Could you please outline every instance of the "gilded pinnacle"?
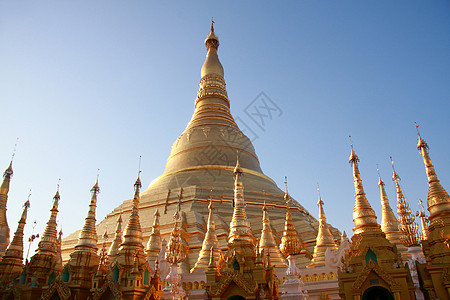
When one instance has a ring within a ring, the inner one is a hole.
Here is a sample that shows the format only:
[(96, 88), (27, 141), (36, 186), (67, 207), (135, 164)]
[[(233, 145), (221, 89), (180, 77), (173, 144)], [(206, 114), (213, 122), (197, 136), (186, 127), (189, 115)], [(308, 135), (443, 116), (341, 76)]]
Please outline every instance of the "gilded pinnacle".
[[(432, 221), (436, 217), (446, 214), (450, 214), (450, 197), (446, 190), (442, 186), (438, 178), (435, 170), (430, 158), (428, 151), (429, 148), (425, 141), (423, 141), (417, 128), (418, 134), (418, 148), (421, 152), (423, 159), (428, 179), (428, 183), (429, 187), (428, 192), (428, 198), (427, 202), (430, 215), (429, 220)], [(416, 129), (418, 126), (416, 123)]]
[(92, 196), (90, 201), (88, 213), (86, 219), (85, 217), (85, 222), (83, 228), (79, 234), (78, 243), (75, 247), (75, 249), (79, 248), (84, 250), (87, 249), (93, 253), (97, 253), (98, 248), (97, 247), (97, 238), (96, 225), (95, 227), (96, 221), (96, 210), (97, 196), (100, 191), (98, 183), (98, 176), (94, 185), (91, 190)]
[(273, 261), (272, 262), (274, 266), (279, 267), (287, 267), (285, 260), (282, 255), (273, 235), (273, 233), (270, 225), (270, 221), (268, 215), (268, 209), (266, 205), (265, 200), (262, 210), (263, 210), (263, 217), (262, 221), (263, 225), (261, 235), (259, 242), (259, 251), (264, 251), (273, 257)]
[[(220, 259), (220, 251), (218, 239), (215, 230), (215, 225), (213, 217), (213, 212), (214, 208), (211, 200), (208, 206), (209, 212), (208, 218), (207, 229), (202, 245), (202, 248), (199, 254), (199, 256), (195, 265), (191, 272), (205, 271), (210, 264), (212, 259), (214, 264)], [(213, 250), (216, 249), (216, 251)]]
[(359, 159), (354, 151), (352, 141), (351, 143), (351, 152), (349, 161), (351, 164), (353, 169), (353, 173), (355, 190), (355, 202), (353, 216), (353, 220), (355, 224), (353, 230), (355, 234), (358, 234), (367, 231), (377, 231), (381, 229), (377, 222), (375, 213), (369, 203), (366, 197), (363, 186), (358, 166)]

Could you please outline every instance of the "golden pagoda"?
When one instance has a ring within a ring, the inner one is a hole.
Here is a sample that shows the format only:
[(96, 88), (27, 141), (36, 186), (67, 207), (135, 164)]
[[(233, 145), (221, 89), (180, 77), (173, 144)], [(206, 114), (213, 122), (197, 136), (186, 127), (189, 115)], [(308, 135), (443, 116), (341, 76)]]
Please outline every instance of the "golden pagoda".
[[(162, 292), (159, 278), (151, 277), (151, 269), (145, 255), (142, 237), (142, 232), (139, 215), (139, 209), (141, 181), (139, 175), (134, 184), (134, 193), (132, 211), (123, 235), (123, 240), (119, 248), (117, 253), (106, 258), (106, 245), (104, 245), (101, 256), (98, 260), (98, 264), (92, 273), (93, 277), (91, 281), (92, 285), (91, 291), (92, 299), (108, 299), (112, 298), (117, 299), (160, 299)], [(120, 231), (120, 226), (117, 226), (116, 236)]]
[(190, 272), (205, 272), (212, 258), (214, 262), (218, 262), (222, 255), (215, 230), (215, 226), (213, 213), (214, 207), (211, 200), (208, 209), (209, 207), (209, 212), (207, 228), (204, 241), (203, 240), (202, 248), (200, 252), (199, 257), (194, 267)]
[(8, 167), (5, 171), (3, 175), (3, 179), (2, 183), (0, 187), (0, 259), (4, 255), (9, 243), (10, 231), (7, 220), (6, 212), (7, 210), (7, 203), (10, 184), (11, 179), (13, 174), (13, 170), (12, 165), (13, 160), (12, 159)]
[[(142, 220), (143, 241), (148, 242), (152, 231), (153, 215), (157, 208), (160, 213), (160, 227), (161, 239), (167, 240), (174, 225), (172, 217), (179, 203), (182, 214), (183, 243), (187, 245), (187, 256), (179, 268), (182, 273), (188, 273), (195, 266), (201, 251), (209, 216), (208, 206), (210, 198), (215, 208), (216, 233), (220, 249), (226, 249), (228, 244), (229, 226), (233, 212), (233, 184), (232, 175), (236, 160), (236, 152), (239, 152), (239, 159), (246, 187), (247, 216), (256, 238), (260, 238), (261, 220), (261, 210), (265, 201), (270, 210), (272, 232), (278, 242), (282, 236), (286, 205), (283, 191), (279, 189), (274, 181), (263, 173), (259, 160), (251, 141), (239, 128), (230, 112), (230, 101), (227, 94), (224, 71), (218, 56), (219, 39), (212, 27), (205, 41), (207, 52), (205, 61), (201, 69), (201, 76), (199, 88), (195, 102), (193, 116), (184, 131), (174, 142), (163, 174), (151, 182), (150, 186), (141, 193), (139, 207)], [(312, 254), (316, 241), (317, 220), (302, 206), (292, 199), (291, 207), (292, 221), (304, 244), (305, 249)], [(97, 232), (114, 232), (117, 219), (121, 213), (125, 223), (130, 216), (132, 209), (132, 200), (126, 200), (97, 225)], [(77, 231), (63, 239), (63, 257), (66, 262), (76, 243)], [(310, 259), (299, 257), (297, 264), (302, 267), (310, 263)], [(336, 239), (341, 235), (335, 228), (329, 228)], [(114, 241), (111, 235), (107, 242), (108, 246)]]
[(24, 208), (15, 233), (13, 239), (6, 250), (5, 254), (0, 262), (0, 297), (2, 296), (2, 292), (10, 282), (15, 281), (15, 283), (18, 283), (19, 277), (23, 270), (23, 249), (24, 245), (23, 242), (24, 228), (26, 223), (27, 213), (30, 206), (29, 198), (24, 204)]
[(401, 254), (403, 258), (407, 258), (407, 248), (402, 244), (401, 239), (404, 236), (399, 228), (399, 222), (395, 216), (393, 211), (390, 205), (385, 188), (385, 184), (381, 178), (379, 171), (378, 172), (379, 179), (378, 184), (380, 191), (380, 197), (382, 208), (381, 227), (382, 231), (386, 234), (386, 238), (394, 245), (398, 248), (397, 249)]
[(353, 149), (353, 145), (351, 143), (351, 153), (349, 161), (352, 166), (353, 172), (355, 191), (355, 203), (353, 215), (353, 220), (355, 225), (353, 229), (354, 233), (350, 247), (344, 258), (338, 274), (339, 284), (339, 293), (342, 299), (415, 299), (414, 286), (408, 269), (404, 267), (396, 248), (388, 240), (376, 220), (376, 216), (371, 206), (366, 197), (358, 166), (359, 159)]
[(157, 259), (159, 255), (161, 248), (161, 243), (160, 224), (159, 217), (160, 219), (160, 214), (158, 209), (157, 208), (154, 214), (154, 219), (152, 229), (149, 240), (148, 241), (146, 249), (147, 256), (147, 260), (152, 268), (152, 270), (155, 266), (155, 262)]
[[(43, 288), (51, 285), (60, 274), (63, 268), (60, 260), (58, 257), (58, 252), (59, 244), (58, 239), (57, 224), (56, 220), (58, 212), (58, 207), (60, 199), (59, 184), (56, 194), (54, 195), (50, 216), (37, 248), (36, 254), (31, 257), (30, 261), (26, 265), (20, 279), (19, 285), (21, 292), (21, 299), (38, 299), (46, 295), (43, 292)], [(61, 291), (60, 295), (64, 293)]]
[(428, 195), (427, 204), (429, 213), (428, 238), (422, 241), (422, 245), (427, 263), (418, 265), (419, 276), (421, 279), (422, 290), (427, 297), (437, 297), (441, 299), (450, 299), (450, 200), (450, 196), (440, 183), (428, 152), (429, 147), (426, 142), (422, 139), (418, 130), (418, 125), (416, 124), (418, 139), (417, 147), (422, 155), (428, 180)]
[(261, 234), (261, 237), (259, 241), (259, 251), (264, 253), (269, 254), (271, 263), (274, 267), (283, 268), (287, 267), (287, 263), (280, 250), (276, 242), (272, 231), (268, 214), (268, 209), (265, 202), (264, 204), (263, 209), (263, 216), (262, 220), (263, 226)]
[(270, 252), (259, 251), (255, 238), (252, 233), (246, 213), (246, 205), (244, 195), (244, 187), (242, 181), (243, 172), (238, 159), (233, 174), (235, 179), (234, 188), (234, 202), (233, 217), (230, 226), (230, 231), (228, 249), (224, 256), (224, 261), (218, 264), (214, 259), (214, 253), (211, 248), (210, 259), (206, 273), (206, 289), (208, 299), (279, 299), (278, 284), (278, 280), (275, 274), (274, 267), (271, 263)]
[(111, 261), (115, 258), (119, 250), (119, 248), (122, 243), (122, 217), (123, 216), (119, 215), (116, 226), (114, 238), (111, 244), (107, 254), (108, 256), (108, 260)]
[(97, 243), (98, 239), (95, 225), (96, 221), (96, 217), (97, 197), (100, 190), (97, 179), (91, 190), (92, 194), (91, 200), (90, 200), (88, 213), (82, 230), (79, 235), (78, 242), (70, 256), (70, 258), (63, 272), (63, 281), (66, 282), (71, 291), (72, 297), (81, 299), (86, 298), (90, 295), (90, 290), (92, 287), (92, 280), (99, 263), (99, 259)]
[(319, 199), (317, 204), (319, 208), (319, 230), (317, 235), (316, 244), (314, 251), (313, 258), (311, 264), (306, 267), (311, 268), (319, 266), (325, 266), (325, 253), (328, 248), (331, 250), (336, 250), (337, 248), (334, 238), (329, 229), (326, 220), (325, 213), (323, 207), (324, 203), (320, 195), (320, 192), (318, 188), (319, 195)]

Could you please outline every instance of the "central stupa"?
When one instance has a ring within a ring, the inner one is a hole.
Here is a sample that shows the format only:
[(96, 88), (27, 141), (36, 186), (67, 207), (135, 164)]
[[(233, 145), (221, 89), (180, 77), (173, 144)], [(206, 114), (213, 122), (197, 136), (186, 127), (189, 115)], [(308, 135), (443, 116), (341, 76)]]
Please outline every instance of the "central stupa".
[[(254, 236), (260, 238), (262, 226), (262, 209), (265, 201), (275, 238), (278, 244), (283, 234), (286, 211), (285, 192), (278, 188), (274, 181), (263, 173), (254, 148), (249, 138), (242, 133), (230, 112), (230, 101), (227, 94), (223, 68), (218, 57), (219, 40), (212, 24), (210, 32), (205, 41), (207, 56), (201, 70), (201, 78), (196, 100), (194, 113), (184, 132), (174, 142), (163, 174), (151, 182), (148, 188), (142, 192), (139, 212), (145, 242), (149, 239), (156, 210), (160, 213), (160, 227), (162, 239), (167, 240), (174, 225), (173, 216), (177, 209), (181, 209), (181, 232), (182, 242), (187, 246), (187, 257), (181, 264), (181, 272), (188, 272), (193, 268), (200, 252), (207, 227), (208, 205), (211, 200), (215, 208), (216, 231), (220, 247), (226, 250), (230, 223), (233, 212), (233, 190), (234, 184), (233, 171), (235, 167), (237, 155), (243, 171), (243, 185), (247, 214)], [(313, 253), (318, 227), (318, 221), (294, 200), (291, 212), (295, 227), (299, 234), (306, 251), (297, 261), (299, 267), (310, 263), (309, 253)], [(97, 233), (115, 232), (117, 218), (122, 215), (124, 225), (131, 214), (132, 200), (126, 200), (97, 225)], [(67, 260), (69, 254), (77, 241), (77, 231), (63, 240), (63, 259)], [(331, 227), (334, 237), (339, 239), (339, 232)], [(110, 234), (106, 244), (111, 244), (114, 237)]]

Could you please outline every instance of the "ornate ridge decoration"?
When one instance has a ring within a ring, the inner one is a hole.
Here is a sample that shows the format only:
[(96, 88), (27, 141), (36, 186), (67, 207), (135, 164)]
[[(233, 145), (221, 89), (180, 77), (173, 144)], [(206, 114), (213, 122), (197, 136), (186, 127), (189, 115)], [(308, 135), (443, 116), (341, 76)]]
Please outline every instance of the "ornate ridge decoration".
[(50, 287), (43, 292), (41, 298), (43, 300), (49, 300), (54, 294), (56, 291), (61, 300), (66, 300), (70, 299), (71, 295), (71, 291), (66, 283), (62, 281), (60, 274), (51, 284)]
[(209, 289), (210, 295), (215, 296), (219, 296), (222, 294), (232, 281), (233, 281), (248, 294), (251, 294), (256, 292), (258, 287), (259, 286), (255, 283), (253, 288), (251, 287), (252, 283), (239, 273), (235, 273), (233, 274), (229, 274), (221, 278), (215, 288), (211, 289), (212, 288)]
[(399, 224), (400, 222), (399, 228), (404, 235), (400, 238), (401, 243), (406, 247), (419, 246), (420, 244), (419, 242), (422, 238), (420, 233), (418, 224), (415, 223), (415, 216), (411, 212), (409, 205), (404, 196), (401, 188), (399, 183), (400, 177), (396, 172), (394, 167), (394, 163), (391, 156), (390, 158), (392, 163), (393, 175), (392, 180), (395, 181), (397, 194), (397, 206), (398, 210), (397, 212), (399, 216), (398, 218)]
[(120, 288), (120, 284), (112, 282), (111, 278), (107, 278), (105, 282), (100, 289), (96, 290), (93, 296), (93, 300), (99, 300), (108, 289), (113, 293), (114, 297), (114, 299), (118, 300), (122, 299), (122, 293)]
[(371, 271), (373, 271), (390, 285), (390, 286), (395, 287), (400, 287), (399, 283), (395, 280), (377, 264), (372, 260), (370, 259), (363, 269), (360, 274), (354, 282), (352, 286), (352, 289), (359, 290), (367, 279)]

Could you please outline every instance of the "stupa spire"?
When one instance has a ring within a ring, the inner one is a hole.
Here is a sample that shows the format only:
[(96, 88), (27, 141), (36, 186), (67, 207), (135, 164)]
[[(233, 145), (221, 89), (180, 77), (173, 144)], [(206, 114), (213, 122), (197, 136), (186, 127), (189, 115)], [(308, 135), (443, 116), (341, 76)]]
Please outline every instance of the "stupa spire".
[(184, 245), (182, 243), (180, 230), (179, 225), (181, 217), (180, 211), (177, 209), (174, 215), (175, 224), (170, 236), (167, 246), (166, 257), (165, 255), (166, 260), (172, 264), (177, 264), (184, 260), (186, 253)]
[(24, 246), (23, 239), (25, 223), (26, 223), (27, 213), (30, 206), (30, 193), (26, 202), (25, 202), (23, 211), (18, 223), (17, 229), (12, 240), (7, 249), (4, 256), (0, 262), (0, 282), (8, 282), (15, 277), (22, 271), (23, 267), (23, 254)]
[(58, 241), (57, 234), (57, 224), (56, 220), (58, 212), (58, 207), (60, 199), (59, 186), (60, 186), (58, 182), (57, 190), (53, 198), (53, 200), (50, 217), (40, 241), (37, 250), (37, 254), (47, 254), (56, 255)]
[(363, 232), (368, 231), (380, 230), (380, 226), (377, 222), (375, 213), (372, 208), (367, 199), (365, 194), (358, 166), (359, 159), (355, 152), (354, 153), (353, 144), (350, 136), (351, 152), (349, 159), (349, 163), (352, 165), (354, 181), (355, 193), (355, 200), (353, 216), (353, 220), (355, 225), (353, 229), (355, 235)]
[(247, 205), (244, 200), (244, 189), (242, 179), (243, 171), (239, 163), (239, 157), (238, 155), (233, 174), (235, 179), (234, 188), (234, 207), (232, 219), (230, 225), (230, 230), (228, 242), (229, 249), (235, 249), (240, 255), (247, 256), (254, 256), (255, 250), (256, 239), (253, 235), (251, 229), (246, 213), (246, 207)]
[(131, 255), (137, 251), (139, 252), (139, 257), (145, 257), (143, 252), (144, 250), (142, 232), (139, 216), (140, 190), (142, 186), (140, 176), (141, 171), (139, 170), (137, 179), (134, 184), (135, 191), (134, 196), (132, 202), (132, 207), (131, 214), (124, 233), (123, 237), (123, 241), (120, 247), (119, 252), (127, 255)]
[(24, 245), (23, 242), (24, 228), (26, 223), (27, 213), (30, 206), (30, 200), (31, 193), (30, 193), (27, 200), (23, 206), (23, 211), (20, 220), (18, 221), (18, 225), (15, 233), (13, 239), (8, 247), (4, 256), (2, 262), (6, 260), (7, 258), (11, 258), (23, 260), (23, 249)]
[(288, 192), (287, 177), (285, 177), (285, 193), (284, 198), (286, 202), (286, 213), (285, 226), (282, 239), (281, 238), (280, 250), (282, 254), (286, 257), (299, 254), (303, 248), (302, 241), (301, 241), (297, 232), (294, 227), (292, 217), (290, 211), (290, 206), (291, 198)]
[(401, 240), (403, 236), (400, 228), (399, 230), (399, 222), (395, 216), (393, 211), (390, 205), (385, 188), (385, 184), (381, 178), (379, 170), (377, 165), (378, 177), (379, 177), (378, 184), (380, 190), (380, 197), (382, 208), (381, 227), (382, 231), (386, 234), (386, 238), (392, 243), (396, 245), (398, 250), (405, 255), (407, 250), (405, 246), (402, 244)]
[(208, 51), (206, 59), (201, 71), (201, 77), (212, 74), (219, 75), (222, 77), (224, 76), (223, 68), (220, 62), (218, 57), (217, 52), (219, 45), (219, 40), (214, 31), (214, 22), (211, 18), (211, 28), (209, 33), (205, 40), (205, 45)]
[(75, 252), (79, 248), (84, 250), (82, 251), (88, 251), (96, 254), (98, 249), (97, 244), (98, 239), (95, 225), (96, 223), (96, 218), (97, 196), (100, 191), (98, 183), (98, 173), (97, 178), (95, 183), (91, 190), (92, 195), (90, 201), (89, 208), (87, 216), (85, 220), (84, 226), (79, 235), (78, 242), (75, 248)]
[(122, 215), (120, 214), (117, 220), (115, 235), (107, 254), (109, 262), (110, 261), (116, 256), (122, 243)]
[(264, 200), (263, 210), (263, 214), (262, 223), (263, 225), (261, 233), (261, 237), (259, 243), (259, 251), (262, 252), (262, 251), (271, 257), (271, 263), (276, 267), (286, 267), (287, 265), (282, 255), (273, 235), (268, 214), (268, 209)]
[(430, 158), (428, 151), (429, 148), (426, 142), (421, 138), (420, 133), (418, 129), (419, 126), (415, 123), (418, 135), (418, 142), (417, 147), (419, 151), (421, 151), (428, 179), (429, 190), (428, 191), (428, 198), (427, 202), (430, 215), (429, 219), (431, 223), (434, 218), (444, 214), (450, 214), (450, 197), (446, 190), (442, 186), (439, 181), (435, 170)]
[(194, 267), (191, 271), (192, 272), (206, 271), (210, 263), (211, 258), (215, 264), (220, 258), (220, 251), (218, 239), (215, 231), (214, 214), (213, 215), (214, 207), (211, 198), (208, 206), (209, 212), (207, 226), (207, 231), (204, 238), (201, 251), (200, 252), (199, 257)]
[(411, 209), (410, 209), (399, 183), (400, 177), (395, 170), (394, 163), (390, 156), (393, 172), (392, 180), (395, 181), (397, 194), (397, 205), (399, 218), (398, 219), (400, 223), (399, 227), (403, 235), (400, 239), (403, 245), (407, 247), (419, 246), (420, 237), (419, 226), (415, 222), (415, 216), (411, 213)]
[(7, 210), (7, 205), (8, 195), (10, 187), (10, 182), (13, 175), (13, 170), (12, 166), (14, 157), (16, 152), (17, 142), (16, 142), (10, 163), (8, 167), (3, 174), (3, 179), (2, 183), (0, 187), (0, 257), (4, 255), (6, 248), (8, 247), (10, 235), (10, 230), (8, 225), (6, 212)]
[(319, 200), (317, 204), (319, 209), (319, 228), (318, 233), (316, 239), (316, 245), (314, 250), (313, 258), (311, 264), (307, 267), (313, 267), (325, 265), (325, 253), (327, 248), (331, 248), (331, 250), (336, 250), (337, 246), (326, 221), (326, 218), (323, 206), (324, 204), (320, 194), (319, 186), (317, 187)]
[(147, 254), (147, 260), (152, 267), (154, 267), (155, 260), (157, 259), (161, 249), (161, 244), (160, 223), (160, 214), (158, 209), (156, 209), (154, 215), (154, 219), (152, 229), (149, 240), (148, 241), (146, 250)]

